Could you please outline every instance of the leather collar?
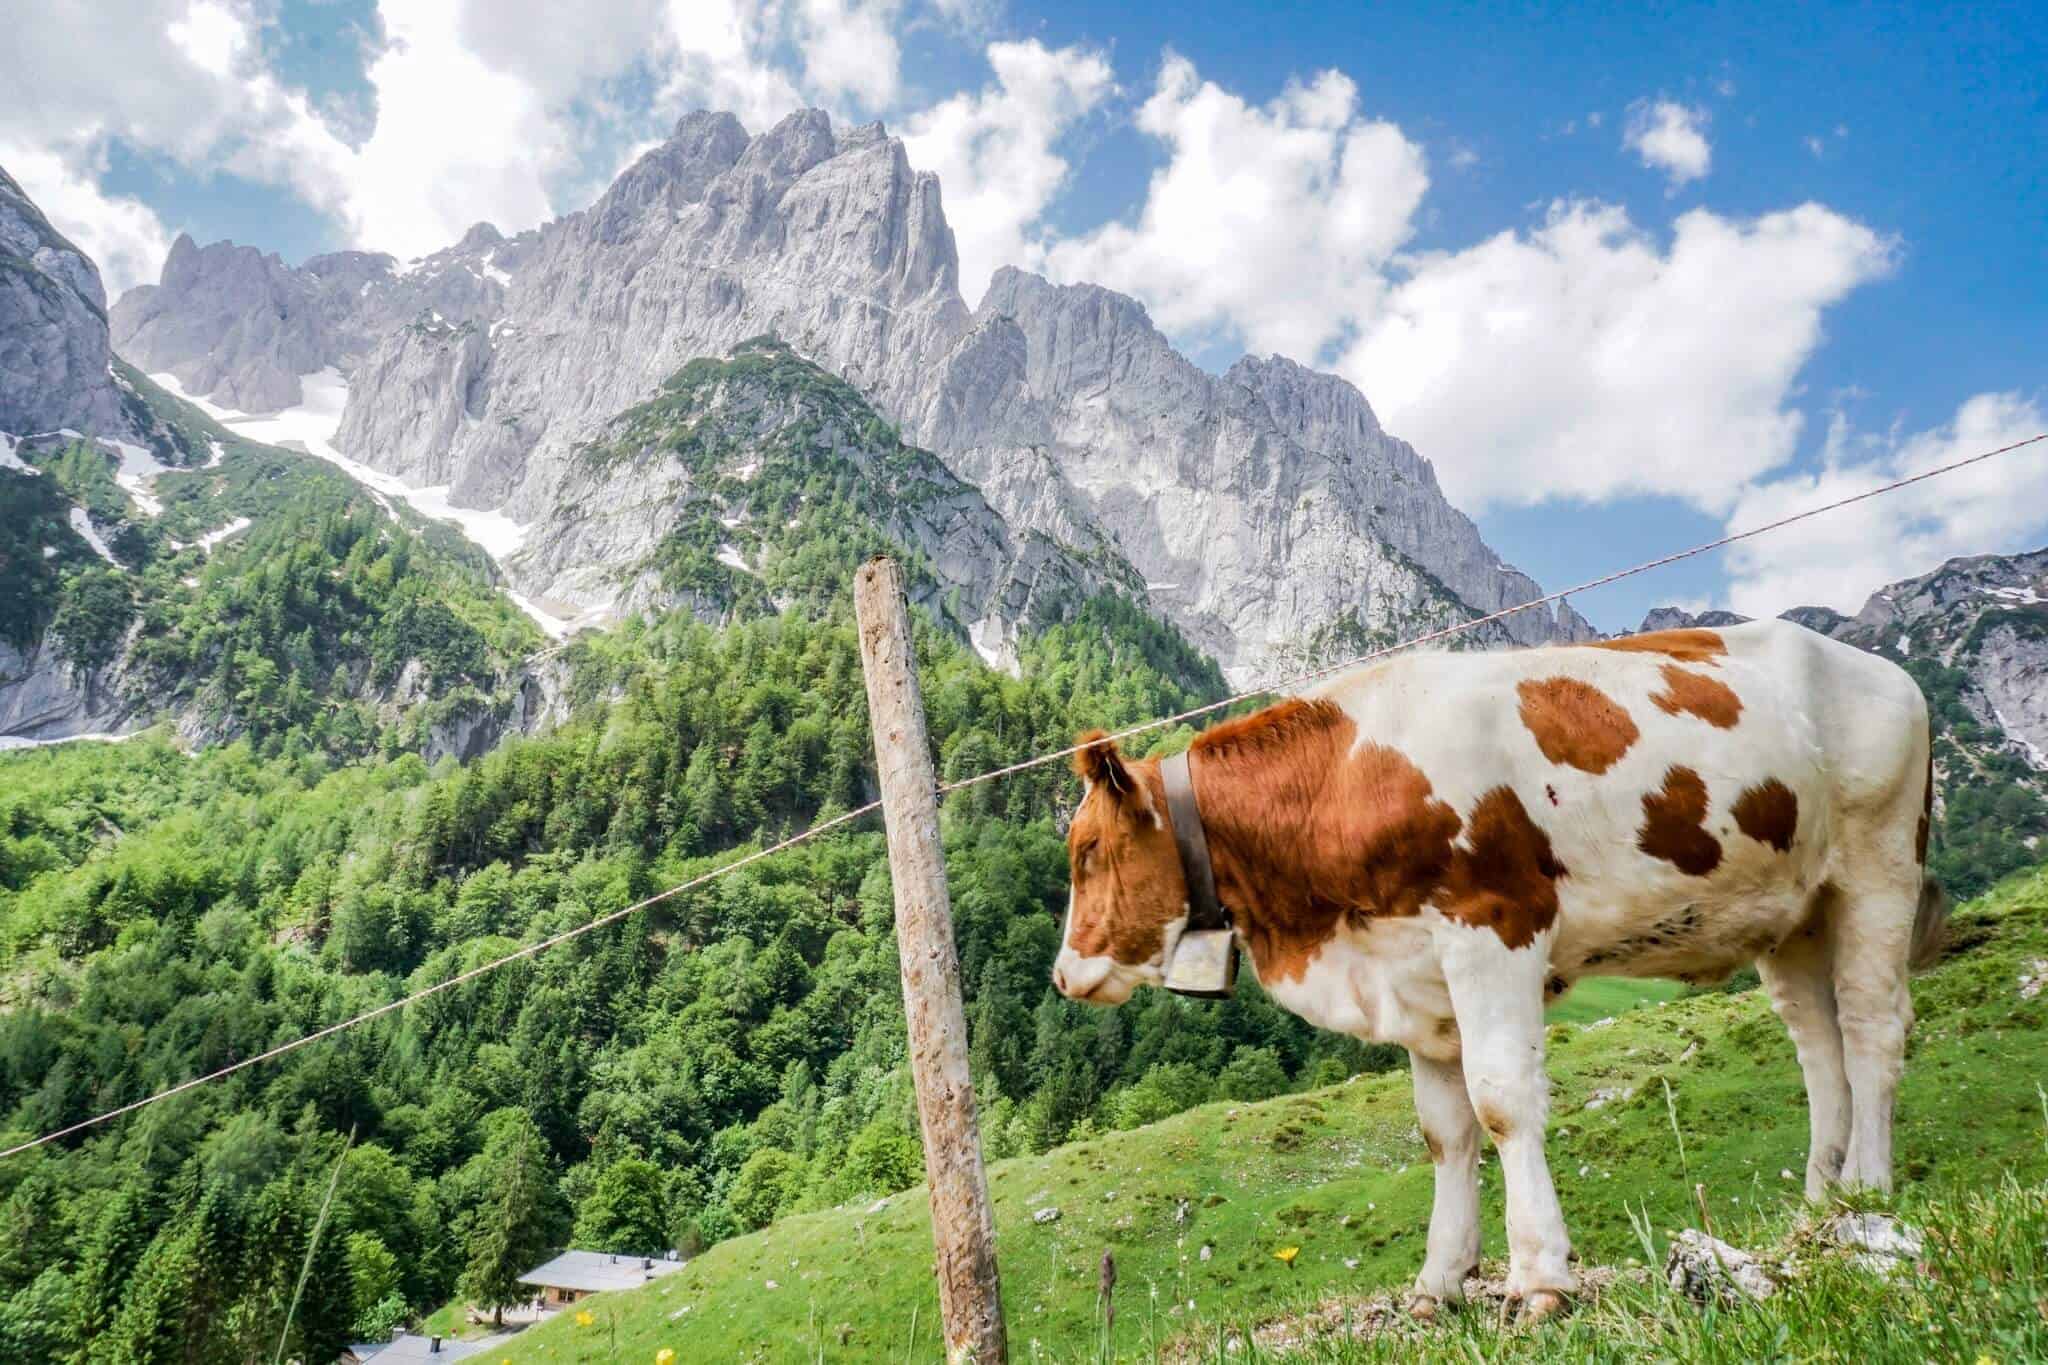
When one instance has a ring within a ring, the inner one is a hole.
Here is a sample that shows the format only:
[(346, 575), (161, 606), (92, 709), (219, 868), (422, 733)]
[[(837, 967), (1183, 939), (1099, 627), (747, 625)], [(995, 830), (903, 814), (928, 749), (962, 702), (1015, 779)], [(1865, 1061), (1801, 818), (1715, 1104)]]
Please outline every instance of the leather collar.
[(1184, 751), (1163, 759), (1160, 770), (1166, 795), (1168, 811), (1188, 891), (1189, 918), (1187, 928), (1191, 931), (1230, 929), (1232, 920), (1218, 899), (1210, 855), (1191, 772), (1189, 752)]

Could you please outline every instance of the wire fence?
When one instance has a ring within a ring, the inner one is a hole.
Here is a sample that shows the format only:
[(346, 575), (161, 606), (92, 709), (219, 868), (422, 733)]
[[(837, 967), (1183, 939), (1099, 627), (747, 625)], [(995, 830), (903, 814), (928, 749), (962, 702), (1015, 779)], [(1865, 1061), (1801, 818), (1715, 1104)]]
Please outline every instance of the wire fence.
[[(873, 801), (816, 823), (803, 831), (741, 856), (653, 895), (507, 953), (443, 980), (259, 1053), (0, 1151), (0, 1161), (95, 1127), (161, 1101), (272, 1060), (451, 989), (515, 962), (531, 957), (705, 885), (728, 874), (818, 838), (881, 809), (881, 801)], [(1401, 652), (1452, 637), (1655, 569), (1695, 557), (2048, 440), (2048, 431), (2037, 435), (1665, 555), (1524, 602), (1246, 690), (1207, 704), (1120, 730), (1108, 738), (1121, 741), (1211, 714), (1260, 696), (1292, 691), (1337, 673)], [(1077, 744), (939, 785), (941, 796), (1063, 761), (1086, 747)]]

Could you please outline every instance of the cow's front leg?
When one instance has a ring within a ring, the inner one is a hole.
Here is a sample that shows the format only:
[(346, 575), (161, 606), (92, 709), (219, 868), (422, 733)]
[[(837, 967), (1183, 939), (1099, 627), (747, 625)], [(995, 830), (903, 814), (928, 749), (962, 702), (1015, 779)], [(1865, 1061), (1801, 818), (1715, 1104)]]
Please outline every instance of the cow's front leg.
[(1440, 1303), (1462, 1299), (1464, 1278), (1478, 1265), (1481, 1242), (1478, 1175), (1479, 1131), (1460, 1063), (1434, 1061), (1410, 1052), (1418, 1124), (1435, 1168), (1435, 1190), (1425, 1261), (1408, 1308), (1418, 1318), (1433, 1317)]
[(1544, 1058), (1543, 988), (1548, 968), (1548, 934), (1519, 949), (1508, 949), (1493, 929), (1448, 925), (1439, 936), (1441, 959), (1463, 1045), (1463, 1069), (1473, 1110), (1495, 1144), (1502, 1165), (1510, 1257), (1509, 1294), (1534, 1315), (1546, 1315), (1562, 1308), (1577, 1288), (1569, 1262), (1569, 1240), (1544, 1153), (1548, 1090)]

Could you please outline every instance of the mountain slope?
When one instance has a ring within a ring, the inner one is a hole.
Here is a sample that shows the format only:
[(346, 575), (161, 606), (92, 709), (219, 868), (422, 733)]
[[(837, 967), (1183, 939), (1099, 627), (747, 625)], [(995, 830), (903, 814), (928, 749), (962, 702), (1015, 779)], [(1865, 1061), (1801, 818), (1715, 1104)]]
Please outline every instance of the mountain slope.
[(855, 566), (870, 553), (886, 551), (905, 557), (913, 600), (975, 642), (985, 656), (1014, 665), (1019, 630), (1045, 626), (1100, 592), (1142, 593), (1134, 571), (1110, 555), (1084, 561), (1042, 534), (1013, 532), (976, 491), (928, 453), (905, 445), (853, 388), (772, 341), (757, 339), (722, 360), (696, 359), (665, 381), (657, 397), (614, 418), (577, 450), (577, 464), (509, 567), (553, 583), (555, 597), (579, 609), (616, 602), (630, 609), (683, 605), (708, 621), (802, 605), (813, 612), (844, 596)]
[(33, 740), (132, 730), (169, 718), (188, 741), (211, 744), (243, 735), (264, 742), (291, 730), (309, 730), (339, 752), (357, 752), (388, 737), (438, 754), (467, 752), (496, 728), (477, 729), (481, 717), (510, 714), (527, 680), (514, 667), (540, 638), (504, 595), (489, 560), (452, 530), (391, 505), (315, 457), (250, 442), (123, 367), (115, 385), (131, 414), (146, 415), (156, 450), (176, 457), (176, 465), (129, 441), (62, 433), (8, 443), (20, 466), (0, 472), (0, 737)]
[[(520, 238), (501, 297), (477, 297), (475, 312), (429, 311), (392, 326), (382, 276), (357, 288), (361, 304), (325, 347), (290, 363), (345, 371), (351, 392), (337, 443), (350, 456), (419, 484), (448, 484), (461, 505), (505, 508), (522, 523), (547, 518), (576, 474), (575, 450), (616, 414), (647, 399), (684, 363), (768, 333), (861, 391), (883, 415), (981, 489), (1014, 530), (1046, 533), (1086, 556), (1118, 554), (1157, 586), (1152, 605), (1242, 680), (1333, 623), (1384, 626), (1416, 606), (1414, 565), (1468, 615), (1536, 596), (1534, 583), (1501, 563), (1437, 488), (1426, 461), (1382, 431), (1356, 389), (1281, 360), (1248, 360), (1216, 379), (1178, 356), (1133, 300), (1093, 287), (1062, 288), (1006, 271), (972, 314), (958, 295), (956, 257), (934, 177), (911, 170), (901, 144), (875, 125), (836, 131), (822, 113), (807, 110), (750, 139), (729, 114), (692, 114), (589, 207)], [(265, 333), (253, 307), (223, 310), (212, 297), (180, 305), (164, 291), (116, 307), (117, 322), (151, 313), (154, 329), (117, 327), (116, 343), (143, 345), (145, 362), (234, 386), (267, 382), (270, 350), (239, 368), (243, 333)], [(519, 569), (518, 586), (533, 597), (572, 594), (593, 565), (532, 560)], [(1570, 611), (1527, 613), (1504, 624), (1501, 638), (1529, 641), (1590, 633)], [(221, 267), (271, 278), (279, 269), (260, 258), (223, 253)], [(422, 262), (418, 273), (468, 274), (461, 250)], [(268, 301), (286, 286), (222, 284), (219, 294)], [(348, 292), (301, 281), (324, 302), (351, 307)]]
[[(1411, 1282), (1422, 1258), (1433, 1180), (1402, 1071), (1258, 1103), (1212, 1104), (1131, 1132), (1115, 1132), (990, 1168), (1012, 1357), (1050, 1360), (1145, 1359), (1172, 1342), (1207, 1360), (1219, 1334), (1299, 1312), (1337, 1328), (1343, 1319), (1326, 1304)], [(1620, 1266), (1644, 1255), (1633, 1219), (1662, 1234), (1698, 1223), (1693, 1185), (1703, 1185), (1718, 1233), (1754, 1244), (1798, 1216), (1801, 1191), (1779, 1172), (1802, 1167), (1808, 1132), (1793, 1046), (1760, 991), (1695, 996), (1585, 1027), (1553, 1026), (1549, 1041), (1555, 1096), (1548, 1152), (1582, 1266)], [(584, 1303), (591, 1327), (567, 1313), (518, 1337), (502, 1352), (514, 1361), (583, 1362), (675, 1352), (677, 1360), (920, 1360), (936, 1350), (929, 1214), (925, 1189), (916, 1184), (878, 1206), (869, 1196), (720, 1244), (653, 1286)], [(1899, 1097), (1898, 1167), (1907, 1200), (1946, 1201), (1992, 1187), (2007, 1170), (2030, 1184), (2048, 1177), (2038, 1096), (2021, 1078), (2048, 1040), (2048, 997), (2015, 989), (2048, 956), (2048, 873), (2037, 873), (1955, 920), (1957, 951), (1914, 985), (1919, 1021)], [(1753, 1333), (1744, 1316), (1716, 1322), (1683, 1307), (1660, 1340), (1590, 1340), (1573, 1318), (1514, 1336), (1529, 1359), (1881, 1358), (1864, 1349), (1823, 1357), (1817, 1346), (1842, 1325), (1811, 1320), (1786, 1339), (1715, 1351), (1714, 1334)], [(2048, 1329), (2032, 1302), (2042, 1285), (2019, 1279), (2010, 1293), (1969, 1281), (1915, 1285), (1964, 1333), (1997, 1326), (2015, 1360), (2048, 1348)], [(1500, 1167), (1490, 1153), (1482, 1162), (1484, 1251), (1502, 1257)], [(1105, 1354), (1097, 1305), (1098, 1264), (1106, 1250), (1119, 1269), (1114, 1340)], [(1468, 1324), (1458, 1319), (1393, 1351), (1451, 1354)], [(1873, 1312), (1863, 1342), (1925, 1332), (1925, 1323)], [(1966, 1359), (1982, 1341), (1944, 1336), (1934, 1355)], [(2009, 1275), (2025, 1262), (1991, 1256)]]
[[(1381, 428), (1365, 398), (1350, 383), (1277, 356), (1242, 359), (1220, 378), (1206, 374), (1175, 352), (1134, 300), (1091, 285), (1057, 286), (1022, 271), (1004, 269), (906, 418), (906, 427), (977, 483), (1011, 521), (1068, 536), (1077, 524), (1104, 533), (1157, 585), (1154, 600), (1238, 678), (1250, 677), (1338, 622), (1384, 631), (1410, 622), (1445, 623), (1432, 606), (1451, 604), (1460, 616), (1486, 613), (1542, 595), (1536, 582), (1504, 565), (1483, 543), (1474, 524), (1444, 499), (1429, 463)], [(1530, 611), (1502, 622), (1493, 638), (1521, 643), (1591, 637), (1591, 629), (1568, 609)]]

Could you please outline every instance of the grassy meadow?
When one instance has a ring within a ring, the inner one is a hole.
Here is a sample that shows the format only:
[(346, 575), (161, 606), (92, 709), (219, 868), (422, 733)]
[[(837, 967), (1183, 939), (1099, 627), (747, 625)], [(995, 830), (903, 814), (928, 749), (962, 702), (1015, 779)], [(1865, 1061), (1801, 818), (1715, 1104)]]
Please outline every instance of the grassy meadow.
[[(1800, 1188), (1807, 1120), (1791, 1044), (1758, 991), (1693, 995), (1551, 1030), (1551, 1160), (1582, 1264), (1618, 1269), (1618, 1281), (1562, 1322), (1522, 1327), (1482, 1300), (1425, 1329), (1379, 1314), (1420, 1265), (1432, 1184), (1402, 1072), (1258, 1103), (1214, 1103), (1159, 1123), (991, 1166), (1011, 1353), (1015, 1361), (1269, 1359), (1878, 1360), (2048, 1359), (2048, 1114), (2048, 991), (2027, 995), (2021, 983), (2048, 968), (2048, 869), (2010, 882), (1958, 912), (1948, 958), (1914, 984), (1919, 1017), (1899, 1106), (1897, 1211), (1929, 1234), (1924, 1270), (1887, 1280), (1811, 1244)], [(888, 1199), (798, 1216), (713, 1247), (681, 1272), (635, 1293), (602, 1296), (518, 1338), (513, 1361), (713, 1361), (923, 1361), (939, 1358), (927, 1204), (919, 1186)], [(1635, 1268), (1660, 1257), (1673, 1231), (1702, 1223), (1697, 1184), (1715, 1234), (1801, 1265), (1786, 1291), (1762, 1305), (1702, 1312)], [(1488, 1272), (1503, 1251), (1498, 1164), (1483, 1162)], [(1114, 1330), (1105, 1335), (1096, 1286), (1105, 1250), (1118, 1265)]]

